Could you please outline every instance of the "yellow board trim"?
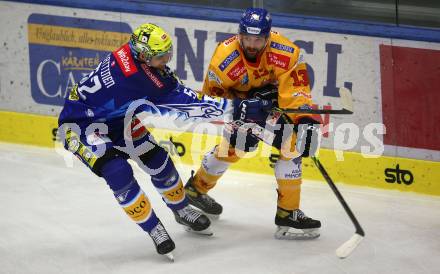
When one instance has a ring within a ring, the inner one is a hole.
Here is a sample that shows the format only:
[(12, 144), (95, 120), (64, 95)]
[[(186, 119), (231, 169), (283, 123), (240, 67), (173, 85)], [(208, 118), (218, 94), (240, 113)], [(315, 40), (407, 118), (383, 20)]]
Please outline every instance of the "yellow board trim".
[(114, 51), (129, 40), (130, 34), (126, 33), (106, 31), (88, 29), (69, 27), (49, 25), (39, 24), (28, 24), (28, 35), (29, 43), (34, 44), (48, 45), (62, 47), (66, 47), (87, 49), (105, 51)]
[(32, 114), (12, 112), (0, 111), (0, 141), (22, 144), (27, 144), (48, 147), (54, 147), (54, 134), (53, 130), (57, 128), (57, 118), (49, 116), (36, 115)]
[[(344, 161), (337, 161), (333, 150), (321, 149), (319, 158), (334, 181), (354, 185), (413, 192), (440, 196), (440, 162), (427, 161), (396, 157), (384, 156), (377, 158), (364, 158), (360, 153), (352, 152), (344, 152)], [(46, 147), (54, 147), (54, 143), (57, 124), (57, 118), (48, 116), (0, 111), (0, 141), (34, 145)], [(193, 168), (198, 168), (204, 153), (208, 151), (221, 140), (219, 136), (205, 135), (196, 133), (172, 131), (163, 129), (151, 129), (155, 139), (167, 148), (172, 156), (177, 160), (178, 154), (183, 154), (179, 159), (182, 163), (195, 166)], [(248, 172), (266, 174), (274, 174), (271, 167), (277, 158), (276, 151), (265, 145), (260, 145), (256, 153), (256, 157), (242, 159), (236, 163), (231, 165), (232, 169)], [(410, 171), (414, 179), (412, 183), (408, 185), (404, 183), (389, 183), (385, 181), (385, 169), (395, 169), (398, 164), (400, 169)], [(323, 181), (322, 177), (309, 158), (304, 158), (303, 163), (303, 178)], [(174, 143), (177, 149), (170, 149), (170, 145)], [(259, 155), (266, 155), (265, 158)]]

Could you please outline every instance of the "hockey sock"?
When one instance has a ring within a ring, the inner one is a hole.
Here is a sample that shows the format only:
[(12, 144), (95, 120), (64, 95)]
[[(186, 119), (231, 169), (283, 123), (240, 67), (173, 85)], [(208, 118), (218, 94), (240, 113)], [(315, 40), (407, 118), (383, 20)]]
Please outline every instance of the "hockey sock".
[(275, 174), (278, 185), (278, 190), (277, 188), (278, 196), (278, 207), (288, 210), (298, 209), (300, 204), (301, 182), (301, 157), (289, 160), (279, 159), (275, 166)]
[[(227, 142), (222, 141), (222, 143), (218, 146), (214, 147), (211, 151), (204, 155), (201, 166), (197, 172), (194, 178), (193, 185), (199, 192), (205, 194), (216, 185), (217, 182), (226, 171), (232, 163), (236, 162), (240, 159), (235, 153), (235, 149), (229, 146)], [(226, 153), (223, 151), (226, 150)]]
[(188, 202), (185, 195), (182, 182), (178, 173), (172, 161), (167, 152), (163, 149), (158, 149), (157, 152), (146, 159), (144, 159), (143, 164), (148, 168), (150, 172), (154, 170), (154, 173), (149, 175), (151, 175), (151, 180), (157, 191), (161, 194), (162, 198), (169, 208), (175, 211), (183, 208), (188, 205)]
[(140, 226), (145, 231), (149, 232), (156, 226), (159, 221), (153, 210), (147, 197), (133, 176), (133, 172), (131, 167), (126, 160), (119, 158), (115, 158), (104, 165), (102, 169), (102, 175), (113, 192), (116, 199), (122, 208), (130, 218)]

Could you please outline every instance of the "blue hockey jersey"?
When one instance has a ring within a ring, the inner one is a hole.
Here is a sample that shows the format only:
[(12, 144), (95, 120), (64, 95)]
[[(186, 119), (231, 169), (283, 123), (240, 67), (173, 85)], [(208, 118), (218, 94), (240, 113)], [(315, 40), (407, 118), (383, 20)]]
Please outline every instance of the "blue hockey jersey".
[(167, 66), (164, 71), (156, 69), (136, 60), (133, 56), (127, 43), (107, 56), (90, 74), (82, 79), (70, 92), (59, 118), (59, 125), (66, 123), (77, 123), (84, 124), (104, 122), (111, 122), (117, 120), (124, 119), (126, 113), (132, 103), (138, 105), (134, 113), (145, 112), (165, 114), (170, 113), (176, 113), (178, 117), (185, 119), (201, 119), (222, 120), (232, 112), (232, 101), (220, 98), (215, 98), (199, 94), (182, 84)]

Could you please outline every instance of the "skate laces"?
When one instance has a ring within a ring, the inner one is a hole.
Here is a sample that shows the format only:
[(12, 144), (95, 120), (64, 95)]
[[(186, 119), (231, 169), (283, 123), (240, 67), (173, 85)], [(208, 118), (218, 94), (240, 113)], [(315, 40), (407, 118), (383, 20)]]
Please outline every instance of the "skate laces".
[(170, 238), (164, 227), (161, 223), (158, 223), (153, 229), (150, 233), (150, 235), (154, 242), (158, 245), (163, 242), (169, 239), (171, 239)]
[(305, 214), (302, 210), (298, 209), (296, 211), (295, 209), (292, 213), (293, 216), (291, 217), (295, 220), (301, 219), (305, 220), (310, 219), (309, 217), (305, 215)]
[(193, 223), (202, 215), (197, 211), (193, 209), (189, 206), (189, 205), (184, 208), (177, 211), (177, 212), (181, 218), (185, 219), (190, 222)]
[(214, 205), (215, 203), (216, 205), (216, 201), (208, 195), (206, 194), (199, 194), (200, 196), (204, 201), (205, 202), (210, 206)]

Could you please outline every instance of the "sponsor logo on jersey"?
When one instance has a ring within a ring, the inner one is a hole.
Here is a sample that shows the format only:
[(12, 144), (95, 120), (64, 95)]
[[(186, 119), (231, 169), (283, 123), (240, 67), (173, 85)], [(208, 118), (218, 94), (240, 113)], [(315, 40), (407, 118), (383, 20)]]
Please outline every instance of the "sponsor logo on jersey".
[(225, 60), (219, 65), (219, 69), (222, 71), (224, 71), (238, 56), (239, 58), (239, 54), (238, 50), (234, 50), (231, 54), (227, 56)]
[(164, 85), (160, 79), (155, 75), (154, 74), (149, 67), (145, 64), (141, 64), (141, 66), (143, 70), (150, 80), (153, 82), (155, 86), (159, 88), (163, 88), (164, 86)]
[(300, 91), (295, 93), (294, 92), (293, 97), (304, 97), (308, 99), (309, 99), (313, 98), (310, 96), (312, 95), (303, 91)]
[(268, 64), (272, 65), (272, 64), (276, 66), (284, 69), (288, 69), (289, 64), (290, 60), (289, 56), (284, 55), (271, 52), (268, 52), (267, 54), (267, 58)]
[(234, 81), (238, 79), (239, 77), (245, 73), (246, 73), (246, 69), (242, 60), (236, 64), (227, 74), (227, 75), (230, 79)]
[(280, 44), (272, 41), (270, 45), (273, 48), (284, 51), (292, 53), (294, 52), (294, 48), (290, 47), (286, 45)]
[(301, 157), (299, 157), (292, 160), (293, 165), (292, 163), (291, 167), (292, 169), (289, 171), (284, 173), (284, 179), (300, 179), (302, 174), (302, 171), (301, 166), (302, 162)]
[(137, 69), (133, 59), (132, 58), (130, 54), (129, 44), (126, 44), (120, 48), (113, 53), (113, 54), (123, 73), (126, 77), (128, 77), (137, 72)]
[(221, 79), (220, 79), (214, 71), (210, 70), (208, 70), (208, 77), (209, 81), (214, 81), (218, 84), (221, 85), (222, 83)]
[(228, 45), (235, 41), (237, 38), (236, 34), (235, 36), (232, 37), (228, 39), (223, 42), (225, 46), (226, 44), (226, 46)]

